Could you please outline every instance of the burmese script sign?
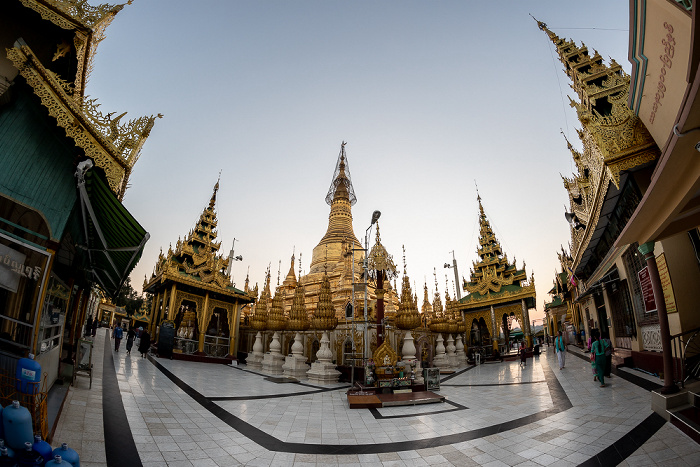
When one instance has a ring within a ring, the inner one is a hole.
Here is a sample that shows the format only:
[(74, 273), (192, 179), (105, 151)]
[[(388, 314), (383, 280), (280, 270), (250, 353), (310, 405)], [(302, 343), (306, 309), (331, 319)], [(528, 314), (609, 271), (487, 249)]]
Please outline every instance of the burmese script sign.
[(642, 297), (646, 313), (655, 312), (656, 308), (653, 289), (648, 269), (648, 266), (646, 266), (638, 272), (638, 275), (642, 293)]
[(656, 258), (656, 260), (664, 297), (667, 313), (673, 313), (677, 312), (677, 308), (669, 271), (664, 252)]

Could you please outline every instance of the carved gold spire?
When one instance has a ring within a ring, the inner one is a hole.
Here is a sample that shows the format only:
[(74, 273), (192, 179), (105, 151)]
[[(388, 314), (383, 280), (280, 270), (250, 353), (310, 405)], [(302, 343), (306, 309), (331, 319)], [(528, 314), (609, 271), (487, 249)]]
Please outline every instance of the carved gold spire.
[(155, 268), (154, 273), (148, 284), (144, 284), (144, 289), (155, 281), (164, 280), (166, 277), (181, 282), (189, 282), (200, 287), (204, 286), (213, 291), (222, 291), (241, 294), (246, 293), (234, 288), (230, 276), (226, 273), (229, 262), (228, 256), (218, 254), (222, 243), (216, 241), (217, 235), (216, 229), (218, 222), (215, 208), (216, 196), (219, 186), (218, 180), (208, 205), (202, 212), (193, 229), (182, 239), (178, 239), (174, 251), (170, 245), (166, 257), (161, 254)]
[[(305, 289), (300, 280), (296, 287), (292, 305), (289, 316), (289, 320), (287, 324), (287, 329), (295, 331), (305, 331), (309, 329), (310, 325), (305, 303)], [(300, 269), (299, 275), (301, 278), (301, 255), (300, 253), (299, 263)]]
[(275, 293), (269, 313), (267, 321), (267, 329), (273, 331), (278, 331), (287, 329), (288, 321), (284, 314), (283, 297), (279, 287), (277, 287)]
[(383, 271), (385, 275), (385, 278), (390, 279), (396, 277), (397, 274), (396, 267), (393, 261), (393, 256), (389, 254), (381, 242), (379, 227), (379, 222), (376, 222), (376, 238), (375, 243), (370, 252), (368, 258), (368, 269), (371, 277), (376, 278), (377, 271)]
[(446, 325), (445, 320), (443, 314), (443, 310), (441, 298), (438, 289), (438, 285), (436, 273), (434, 268), (435, 284), (435, 292), (433, 304), (433, 309), (430, 324), (430, 328), (431, 332), (437, 333), (441, 333), (446, 331)]
[(404, 273), (402, 281), (402, 287), (401, 298), (398, 311), (395, 318), (395, 323), (398, 328), (404, 330), (409, 330), (417, 328), (420, 324), (420, 317), (417, 310), (410, 283), (410, 280), (406, 272), (405, 249), (402, 245), (404, 257)]
[(319, 293), (319, 301), (312, 320), (312, 325), (314, 329), (321, 330), (331, 330), (337, 328), (338, 322), (332, 302), (330, 281), (326, 272), (324, 273)]
[[(267, 329), (268, 311), (269, 290), (270, 274), (269, 266), (266, 275), (266, 282), (259, 300), (256, 302), (254, 313), (251, 319), (251, 327), (258, 331), (263, 331)], [(255, 296), (257, 296), (258, 289), (256, 283), (255, 292)]]
[[(342, 142), (341, 148), (332, 182), (326, 200), (331, 207), (327, 232), (313, 251), (311, 265), (310, 274), (322, 272), (326, 261), (330, 265), (334, 265), (343, 259), (343, 246), (343, 241), (350, 243), (349, 247), (352, 249), (363, 248), (353, 232), (351, 207), (356, 201), (354, 190), (352, 186), (345, 148), (346, 142)], [(328, 245), (328, 259), (324, 260), (325, 246)], [(361, 255), (356, 255), (356, 261), (361, 261)]]

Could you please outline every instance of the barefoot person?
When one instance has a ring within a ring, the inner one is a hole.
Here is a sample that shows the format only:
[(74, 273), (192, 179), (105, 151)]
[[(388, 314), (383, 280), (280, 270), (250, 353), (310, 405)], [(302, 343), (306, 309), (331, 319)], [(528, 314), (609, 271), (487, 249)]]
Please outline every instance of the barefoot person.
[(557, 355), (559, 367), (560, 370), (565, 367), (565, 362), (566, 346), (563, 339), (562, 331), (558, 331), (558, 335), (555, 339), (555, 351)]

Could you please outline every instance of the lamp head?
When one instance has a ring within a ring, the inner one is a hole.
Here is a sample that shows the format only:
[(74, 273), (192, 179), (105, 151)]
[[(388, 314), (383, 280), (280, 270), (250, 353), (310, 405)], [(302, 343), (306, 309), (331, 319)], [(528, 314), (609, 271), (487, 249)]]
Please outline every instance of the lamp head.
[(566, 212), (565, 213), (565, 219), (566, 219), (568, 223), (572, 224), (576, 218), (576, 216), (574, 213)]
[(444, 268), (450, 268), (451, 266), (450, 264), (446, 263), (444, 264)]
[(375, 224), (380, 217), (381, 216), (381, 212), (379, 210), (375, 210), (372, 215), (371, 225)]

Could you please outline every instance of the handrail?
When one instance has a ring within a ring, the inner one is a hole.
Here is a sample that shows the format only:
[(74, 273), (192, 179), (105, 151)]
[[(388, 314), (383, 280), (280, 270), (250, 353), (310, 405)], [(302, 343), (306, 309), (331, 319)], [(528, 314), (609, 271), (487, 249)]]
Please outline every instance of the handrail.
[[(687, 366), (687, 360), (686, 355), (688, 346), (693, 339), (700, 333), (700, 326), (691, 330), (688, 330), (671, 336), (674, 382), (679, 383), (683, 388), (688, 378), (693, 375), (693, 371), (688, 371)], [(685, 340), (682, 337), (692, 333), (689, 339)]]
[(673, 335), (670, 336), (671, 339), (673, 339), (680, 336), (694, 332), (700, 331), (700, 327), (698, 327), (691, 330), (685, 331), (684, 332)]

